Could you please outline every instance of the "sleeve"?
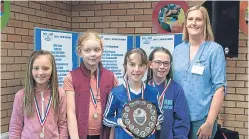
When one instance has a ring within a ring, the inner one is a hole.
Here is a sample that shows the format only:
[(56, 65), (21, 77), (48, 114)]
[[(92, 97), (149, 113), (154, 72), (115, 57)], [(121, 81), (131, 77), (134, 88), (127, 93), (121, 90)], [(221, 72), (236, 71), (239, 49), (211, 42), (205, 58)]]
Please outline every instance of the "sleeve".
[(118, 79), (115, 73), (113, 73), (114, 75), (114, 87), (118, 86)]
[(114, 127), (118, 125), (117, 121), (117, 117), (115, 116), (116, 108), (116, 99), (112, 92), (109, 93), (109, 94), (107, 103), (103, 118), (103, 124), (108, 127)]
[(70, 72), (69, 72), (64, 79), (63, 89), (66, 91), (73, 91), (74, 93), (74, 90), (72, 82), (72, 76)]
[(224, 86), (226, 92), (227, 83), (226, 82), (226, 64), (225, 57), (222, 46), (219, 45), (216, 50), (215, 49), (211, 57), (210, 68), (211, 66), (211, 75), (212, 87), (214, 93), (216, 90), (222, 86)]
[(173, 124), (173, 131), (174, 139), (188, 139), (188, 136), (190, 128), (190, 119), (189, 110), (186, 98), (185, 97), (184, 92), (182, 88), (183, 87), (179, 87), (176, 97), (174, 100), (174, 120), (175, 120)]
[(59, 138), (62, 139), (68, 139), (67, 121), (66, 112), (66, 96), (65, 92), (61, 87), (59, 90), (60, 97), (59, 114), (58, 122)]
[(11, 117), (10, 121), (9, 130), (9, 139), (20, 139), (21, 137), (22, 132), (24, 124), (24, 116), (23, 101), (22, 92), (21, 90), (17, 92), (15, 96), (13, 108)]

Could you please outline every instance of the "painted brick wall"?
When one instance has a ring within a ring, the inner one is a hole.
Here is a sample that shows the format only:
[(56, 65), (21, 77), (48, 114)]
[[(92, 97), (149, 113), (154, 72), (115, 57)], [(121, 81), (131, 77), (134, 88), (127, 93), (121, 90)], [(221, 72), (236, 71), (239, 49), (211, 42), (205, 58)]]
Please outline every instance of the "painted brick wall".
[[(14, 95), (21, 87), (25, 69), (27, 58), (33, 49), (33, 28), (34, 26), (49, 28), (75, 31), (82, 32), (89, 30), (96, 31), (102, 33), (127, 34), (152, 34), (156, 32), (152, 29), (151, 17), (153, 9), (157, 2), (146, 2), (100, 1), (95, 1), (51, 2), (12, 2), (12, 15), (8, 25), (2, 33), (1, 63), (2, 77), (1, 75), (2, 86), (1, 91), (2, 111), (1, 109), (2, 132), (7, 131), (12, 108)], [(239, 37), (239, 54), (238, 58), (227, 58), (227, 70), (228, 88), (224, 103), (219, 116), (219, 123), (223, 126), (230, 129), (235, 130), (240, 132), (240, 139), (248, 139), (248, 55), (248, 38), (244, 34), (240, 32)], [(42, 12), (38, 14), (39, 8)], [(195, 2), (190, 3), (194, 4)]]
[(15, 93), (22, 88), (23, 78), (25, 74), (24, 72), (25, 70), (28, 57), (32, 52), (34, 47), (33, 44), (33, 35), (34, 27), (38, 27), (56, 29), (67, 30), (71, 30), (71, 2), (59, 2), (51, 1), (47, 2), (45, 1), (41, 2), (13, 1), (11, 4), (11, 14), (10, 19), (7, 25), (1, 33), (1, 133), (8, 131), (8, 126), (12, 110), (12, 107)]

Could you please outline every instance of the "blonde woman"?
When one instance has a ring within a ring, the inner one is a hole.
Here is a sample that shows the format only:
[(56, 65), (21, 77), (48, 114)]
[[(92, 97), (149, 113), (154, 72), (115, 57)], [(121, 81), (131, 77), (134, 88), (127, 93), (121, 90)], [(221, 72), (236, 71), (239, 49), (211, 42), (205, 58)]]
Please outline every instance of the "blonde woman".
[(194, 6), (189, 9), (186, 14), (186, 18), (184, 23), (183, 36), (183, 43), (179, 44), (174, 50), (173, 55), (173, 79), (177, 82), (182, 86), (186, 96), (190, 111), (190, 128), (189, 139), (213, 139), (216, 132), (217, 127), (217, 123), (216, 119), (221, 107), (224, 97), (226, 85), (226, 65), (225, 58), (222, 46), (213, 41), (214, 39), (207, 10), (201, 6)]

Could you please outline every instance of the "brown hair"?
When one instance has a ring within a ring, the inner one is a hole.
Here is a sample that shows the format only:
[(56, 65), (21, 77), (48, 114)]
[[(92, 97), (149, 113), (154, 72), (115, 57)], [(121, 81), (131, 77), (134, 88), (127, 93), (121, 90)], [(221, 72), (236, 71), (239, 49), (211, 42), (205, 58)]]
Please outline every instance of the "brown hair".
[(94, 32), (87, 32), (85, 33), (80, 36), (79, 37), (77, 41), (78, 45), (77, 46), (77, 52), (80, 52), (80, 48), (84, 47), (82, 46), (84, 43), (86, 41), (90, 39), (94, 39), (98, 41), (99, 42), (102, 49), (103, 49), (103, 43), (101, 39), (98, 35), (98, 33)]
[(43, 55), (45, 55), (49, 57), (52, 65), (52, 73), (49, 81), (49, 85), (51, 90), (52, 96), (52, 102), (54, 110), (58, 115), (59, 96), (58, 84), (57, 73), (56, 65), (54, 56), (49, 51), (41, 50), (39, 51), (35, 51), (31, 54), (27, 67), (25, 79), (24, 84), (24, 92), (25, 90), (24, 97), (24, 109), (28, 116), (31, 116), (33, 111), (34, 100), (35, 90), (35, 82), (32, 73), (33, 68), (33, 64), (37, 57)]
[[(155, 48), (150, 54), (149, 57), (149, 61), (152, 61), (154, 58), (155, 53), (158, 52), (163, 52), (169, 55), (170, 59), (170, 68), (169, 72), (166, 77), (167, 79), (172, 78), (173, 75), (172, 70), (172, 66), (171, 64), (173, 60), (172, 55), (169, 50), (163, 47), (157, 47), (159, 48)], [(148, 84), (149, 80), (153, 79), (153, 72), (151, 68), (149, 68), (147, 74), (146, 84)]]
[(202, 6), (195, 5), (197, 6), (194, 6), (188, 9), (188, 11), (186, 13), (185, 19), (183, 27), (183, 41), (189, 41), (189, 35), (186, 27), (187, 21), (188, 16), (189, 12), (196, 10), (200, 10), (202, 13), (204, 21), (204, 39), (205, 41), (209, 40), (210, 41), (214, 41), (214, 37), (211, 26), (209, 16), (207, 11), (206, 8), (205, 8)]
[(141, 58), (141, 60), (142, 64), (146, 64), (147, 67), (148, 62), (147, 55), (145, 51), (143, 49), (139, 48), (134, 48), (130, 50), (131, 51), (126, 52), (124, 59), (124, 65), (123, 63), (124, 69), (124, 76), (126, 73), (126, 68), (127, 64), (130, 59), (130, 55), (135, 53), (139, 55)]

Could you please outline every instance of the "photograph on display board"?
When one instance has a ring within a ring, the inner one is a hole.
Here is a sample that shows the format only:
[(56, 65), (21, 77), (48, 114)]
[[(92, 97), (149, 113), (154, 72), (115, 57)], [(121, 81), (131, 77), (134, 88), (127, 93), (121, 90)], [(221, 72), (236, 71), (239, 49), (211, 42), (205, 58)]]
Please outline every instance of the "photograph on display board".
[(188, 4), (186, 2), (174, 1), (160, 1), (155, 7), (153, 11), (152, 18), (153, 27), (157, 33), (182, 33), (184, 20), (185, 18), (185, 12), (186, 12), (188, 8)]
[(240, 3), (240, 22), (239, 20), (240, 25), (240, 29), (244, 34), (248, 36), (248, 2), (246, 1), (244, 1)]

